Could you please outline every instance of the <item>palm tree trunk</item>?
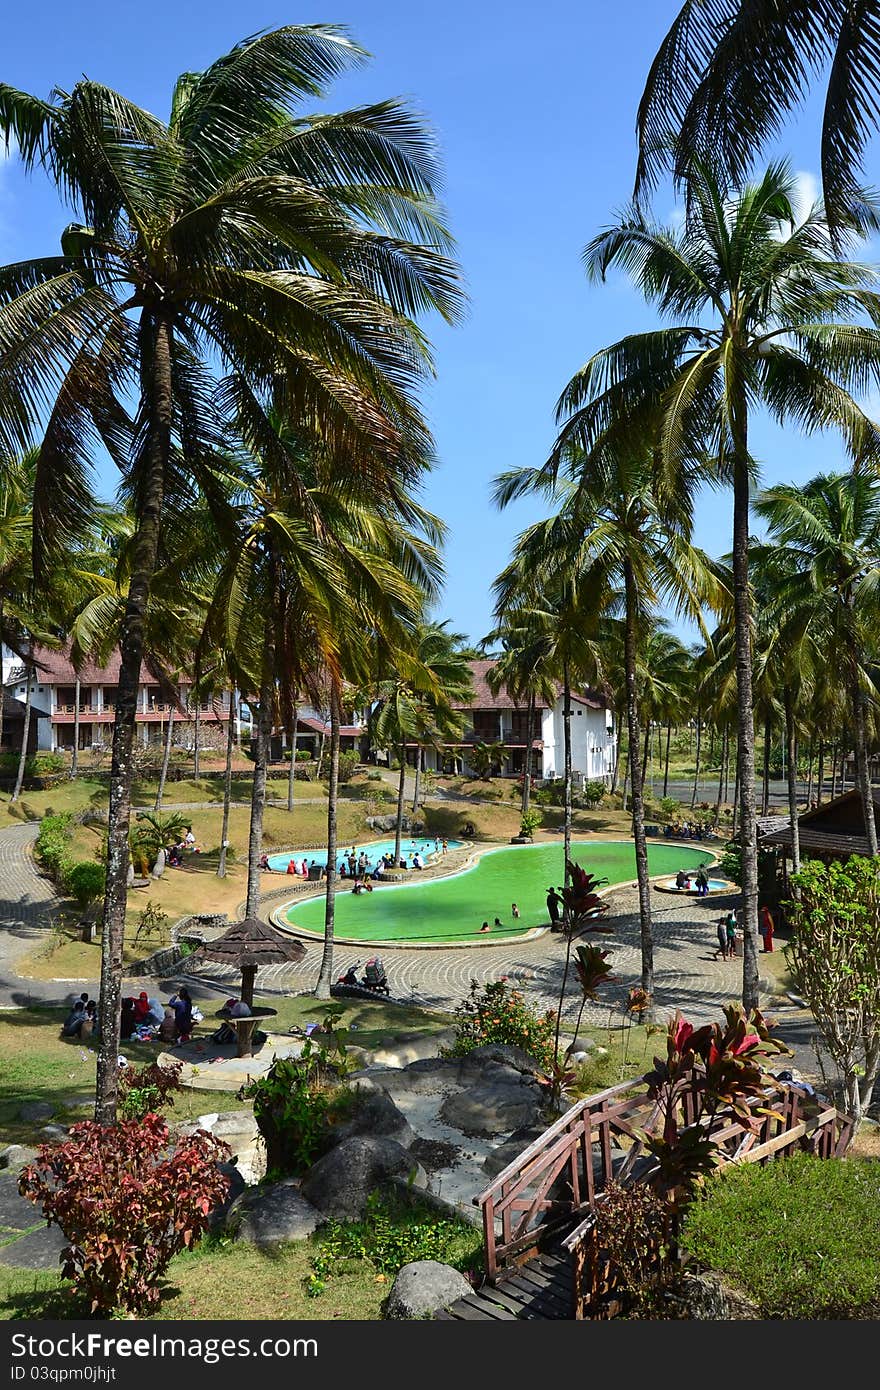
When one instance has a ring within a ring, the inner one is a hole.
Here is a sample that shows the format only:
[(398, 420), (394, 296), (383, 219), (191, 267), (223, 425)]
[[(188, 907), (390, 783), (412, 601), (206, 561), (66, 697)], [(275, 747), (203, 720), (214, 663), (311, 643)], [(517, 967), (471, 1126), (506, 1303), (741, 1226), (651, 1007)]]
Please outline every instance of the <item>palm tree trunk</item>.
[(77, 675), (75, 682), (75, 703), (72, 756), (69, 777), (72, 781), (77, 775), (78, 769), (79, 738), (80, 732), (80, 710), (81, 682)]
[(740, 815), (739, 838), (741, 850), (742, 878), (743, 979), (742, 1000), (746, 1013), (756, 1009), (759, 1001), (757, 836), (755, 818), (755, 777), (751, 621), (749, 575), (749, 461), (747, 441), (747, 406), (742, 392), (734, 414), (734, 507), (733, 530), (734, 628), (737, 683), (737, 753), (740, 771)]
[[(260, 873), (259, 862), (262, 851), (262, 831), (266, 800), (267, 769), (273, 722), (275, 695), (275, 626), (274, 615), (281, 605), (273, 603), (273, 608), (266, 620), (265, 639), (257, 721), (248, 852), (248, 875), (245, 917), (257, 917), (260, 899)], [(277, 567), (273, 558), (273, 593), (278, 591)]]
[(823, 801), (824, 771), (824, 755), (825, 747), (824, 740), (820, 737), (818, 748), (817, 780), (816, 787), (817, 797), (816, 795), (817, 805), (821, 805)]
[(398, 865), (400, 860), (402, 833), (402, 827), (404, 812), (406, 764), (406, 757), (405, 742), (402, 741), (400, 747), (400, 772), (398, 792), (397, 812), (395, 832), (395, 846), (394, 857), (395, 869)]
[(720, 809), (725, 799), (725, 788), (728, 734), (726, 728), (723, 735), (717, 800), (720, 814)]
[(318, 999), (329, 999), (332, 980), (335, 918), (338, 783), (340, 740), (340, 705), (335, 681), (331, 693), (330, 717), (331, 723), (331, 744), (328, 798), (327, 870), (324, 942), (322, 958), (315, 994)]
[[(797, 737), (790, 690), (787, 686), (784, 691), (784, 705), (787, 758), (787, 781), (789, 812), (792, 840), (791, 848), (792, 872), (796, 874), (800, 872), (800, 856), (797, 789)], [(793, 889), (795, 898), (800, 896), (798, 889)]]
[(527, 732), (524, 764), (523, 787), (521, 803), (521, 815), (524, 816), (528, 813), (530, 804), (530, 793), (531, 773), (533, 758), (533, 733), (535, 706), (535, 694), (531, 691), (529, 698), (527, 720)]
[(173, 726), (175, 712), (173, 706), (169, 705), (169, 713), (162, 764), (154, 806), (155, 811), (161, 811), (172, 746)]
[(834, 800), (837, 794), (838, 753), (838, 744), (835, 742), (832, 746), (832, 764), (831, 787), (831, 799)]
[(740, 769), (739, 760), (737, 756), (735, 771), (735, 783), (733, 803), (732, 832), (732, 836), (735, 838), (737, 832), (738, 822), (739, 793), (740, 781)]
[(224, 797), (220, 853), (217, 872), (217, 877), (224, 878), (226, 874), (227, 848), (232, 782), (232, 769), (233, 751), (235, 740), (235, 693), (233, 689), (230, 693), (230, 698), (224, 781)]
[(772, 728), (769, 715), (765, 718), (764, 727), (762, 803), (762, 815), (766, 817), (769, 813), (769, 780)]
[(197, 695), (197, 700), (194, 715), (194, 761), (193, 772), (194, 780), (198, 780), (200, 776), (200, 736), (201, 728), (200, 724), (201, 706), (201, 697)]
[(564, 745), (564, 849), (565, 867), (564, 882), (567, 888), (570, 879), (569, 866), (571, 851), (572, 821), (572, 766), (571, 721), (572, 716), (570, 670), (566, 660), (563, 664), (563, 723)]
[(414, 788), (414, 793), (412, 805), (412, 811), (414, 815), (417, 812), (419, 804), (423, 751), (422, 747), (419, 743), (416, 748), (416, 758)]
[(695, 769), (694, 782), (691, 803), (691, 809), (695, 808), (697, 797), (700, 772), (701, 741), (702, 729), (702, 722), (699, 715), (697, 719), (696, 734)]
[(652, 923), (647, 845), (644, 824), (643, 784), (641, 779), (638, 755), (638, 714), (636, 618), (638, 594), (631, 562), (627, 558), (624, 562), (625, 614), (625, 674), (629, 755), (628, 759), (632, 790), (632, 821), (638, 883), (642, 967), (641, 986), (651, 1002), (645, 1016), (646, 1022), (651, 1022), (653, 1017), (654, 972)]
[(26, 697), (21, 745), (16, 780), (10, 802), (17, 802), (20, 796), (23, 784), (26, 763), (31, 711), (32, 683), (32, 668), (25, 662)]
[(650, 734), (651, 726), (649, 721), (645, 728), (645, 732), (641, 771), (642, 786), (647, 778), (647, 773), (650, 750)]
[(663, 797), (666, 798), (668, 786), (671, 734), (672, 730), (671, 725), (667, 725), (665, 749), (664, 775), (663, 788)]
[(325, 750), (325, 744), (326, 734), (323, 730), (320, 736), (318, 757), (316, 771), (316, 782), (320, 782)]
[(853, 705), (856, 767), (857, 784), (861, 795), (869, 855), (876, 855), (878, 851), (878, 840), (868, 761), (865, 699), (857, 664), (851, 670), (851, 696)]
[(144, 627), (151, 582), (155, 569), (163, 507), (165, 474), (170, 453), (173, 412), (171, 322), (163, 315), (153, 316), (144, 309), (140, 327), (152, 335), (152, 352), (145, 354), (150, 379), (145, 382), (147, 427), (138, 510), (132, 542), (129, 588), (120, 633), (121, 658), (114, 722), (109, 797), (107, 864), (102, 933), (102, 954), (99, 1010), (101, 1034), (97, 1065), (95, 1120), (105, 1125), (116, 1122), (123, 944), (128, 887), (132, 762), (140, 672), (144, 646)]
[(297, 740), (298, 711), (295, 703), (292, 712), (292, 725), (290, 755), (290, 765), (288, 781), (288, 788), (287, 807), (288, 813), (293, 813), (294, 809), (295, 776), (296, 762)]

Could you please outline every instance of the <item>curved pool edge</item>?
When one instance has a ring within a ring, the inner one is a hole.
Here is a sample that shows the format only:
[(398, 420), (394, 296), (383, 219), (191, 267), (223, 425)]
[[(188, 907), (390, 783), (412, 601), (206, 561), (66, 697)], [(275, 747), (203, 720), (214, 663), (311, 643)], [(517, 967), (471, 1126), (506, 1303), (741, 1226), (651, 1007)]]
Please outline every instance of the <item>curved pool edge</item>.
[[(375, 948), (385, 950), (441, 950), (465, 948), (482, 949), (497, 948), (512, 941), (523, 943), (536, 941), (551, 931), (549, 923), (545, 926), (531, 928), (521, 933), (491, 940), (460, 939), (443, 942), (420, 942), (393, 940), (370, 941), (342, 937), (334, 934), (334, 944), (361, 949)], [(285, 909), (323, 897), (324, 893), (319, 892), (283, 902), (271, 912), (270, 919), (273, 925), (284, 934), (294, 939), (314, 943), (323, 942), (323, 932), (313, 932), (280, 919), (280, 915)], [(482, 855), (512, 847), (492, 842), (470, 842), (470, 851), (464, 862), (450, 872), (425, 881), (445, 881), (473, 869)], [(638, 888), (638, 878), (609, 885), (598, 890), (596, 895), (603, 899), (620, 890)], [(668, 879), (669, 875), (667, 871), (661, 874), (649, 876), (649, 884), (657, 890), (657, 879)], [(704, 852), (703, 845), (696, 842), (682, 842), (681, 847)], [(603, 840), (600, 843), (634, 844), (633, 839)], [(707, 869), (719, 862), (717, 855), (710, 851)], [(418, 883), (386, 885), (390, 889), (418, 885)], [(572, 843), (589, 844), (589, 840)]]

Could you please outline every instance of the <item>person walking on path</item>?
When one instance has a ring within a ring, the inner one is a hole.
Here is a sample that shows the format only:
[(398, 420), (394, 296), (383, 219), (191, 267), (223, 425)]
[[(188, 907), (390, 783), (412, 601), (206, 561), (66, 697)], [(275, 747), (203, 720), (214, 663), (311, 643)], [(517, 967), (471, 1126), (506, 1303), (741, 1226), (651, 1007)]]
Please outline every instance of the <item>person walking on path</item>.
[(774, 924), (773, 917), (768, 907), (765, 904), (761, 909), (759, 928), (763, 941), (763, 950), (772, 954), (773, 948)]
[(698, 897), (703, 897), (708, 896), (709, 880), (704, 865), (701, 864), (696, 872), (695, 881)]
[(717, 933), (718, 947), (714, 954), (713, 959), (717, 960), (720, 955), (723, 960), (728, 959), (728, 943), (726, 919), (723, 917), (718, 920), (717, 929)]
[(735, 958), (737, 954), (736, 946), (737, 942), (736, 936), (738, 923), (736, 910), (731, 909), (726, 918), (726, 932), (729, 958)]

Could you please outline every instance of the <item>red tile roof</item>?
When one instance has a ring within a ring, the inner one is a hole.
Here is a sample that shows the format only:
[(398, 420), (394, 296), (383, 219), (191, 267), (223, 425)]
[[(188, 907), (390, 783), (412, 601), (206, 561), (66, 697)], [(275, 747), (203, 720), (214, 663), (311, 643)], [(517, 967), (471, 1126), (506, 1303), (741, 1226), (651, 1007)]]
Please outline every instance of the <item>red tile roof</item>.
[[(118, 685), (121, 659), (118, 649), (114, 651), (104, 667), (87, 660), (78, 674), (74, 669), (67, 650), (57, 651), (36, 645), (34, 651), (38, 680), (40, 684), (74, 685), (78, 675), (81, 684)], [(156, 679), (142, 663), (139, 683), (146, 685), (157, 685)]]
[[(517, 705), (502, 686), (497, 696), (491, 691), (486, 679), (487, 675), (497, 663), (491, 659), (478, 659), (467, 662), (471, 672), (474, 689), (474, 696), (469, 702), (455, 702), (453, 708), (461, 710), (501, 710), (526, 709), (526, 704)], [(604, 708), (606, 704), (605, 698), (595, 691), (581, 692), (572, 691), (572, 701), (597, 709)], [(539, 699), (536, 703), (536, 709), (541, 710), (548, 707), (545, 701)], [(558, 696), (562, 693), (561, 683), (557, 688)]]

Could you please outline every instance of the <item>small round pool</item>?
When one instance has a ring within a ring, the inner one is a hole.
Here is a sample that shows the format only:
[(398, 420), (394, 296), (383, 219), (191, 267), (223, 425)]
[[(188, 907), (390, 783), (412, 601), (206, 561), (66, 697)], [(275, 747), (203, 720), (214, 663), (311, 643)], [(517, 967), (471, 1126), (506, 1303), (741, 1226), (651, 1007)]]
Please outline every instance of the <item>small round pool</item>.
[[(366, 856), (369, 868), (374, 868), (385, 854), (394, 854), (395, 842), (394, 837), (376, 841), (352, 845), (343, 843), (338, 846), (337, 868), (341, 865), (353, 847), (357, 859), (362, 851)], [(415, 852), (420, 852), (425, 861), (443, 854), (443, 839), (432, 837), (403, 837), (401, 841), (401, 856), (409, 864)], [(293, 850), (268, 856), (269, 867), (274, 871), (284, 873), (292, 857), (300, 863), (304, 857), (309, 864), (316, 863), (324, 870), (327, 861), (326, 852), (316, 851)], [(446, 839), (447, 850), (459, 849), (464, 842), (456, 839)]]
[[(699, 896), (695, 885), (691, 879), (687, 886), (679, 888), (676, 884), (675, 878), (660, 881), (655, 884), (657, 891), (685, 896)], [(736, 891), (736, 886), (729, 881), (710, 877), (708, 881), (708, 894), (727, 893)]]
[[(335, 928), (338, 938), (355, 942), (412, 945), (459, 944), (470, 941), (489, 945), (516, 938), (550, 923), (546, 904), (547, 888), (563, 882), (562, 841), (496, 849), (483, 853), (469, 868), (445, 877), (422, 880), (416, 871), (412, 880), (400, 885), (377, 884), (373, 892), (355, 895), (344, 882), (336, 895)], [(616, 885), (637, 878), (633, 842), (574, 841), (571, 856), (587, 871)], [(324, 892), (315, 896), (284, 904), (272, 915), (279, 924), (309, 935), (321, 936), (324, 925)], [(650, 874), (675, 874), (681, 867), (692, 872), (711, 857), (708, 853), (675, 845), (648, 844)], [(481, 930), (483, 921), (489, 924), (488, 933)], [(512, 914), (515, 902), (519, 915)]]

